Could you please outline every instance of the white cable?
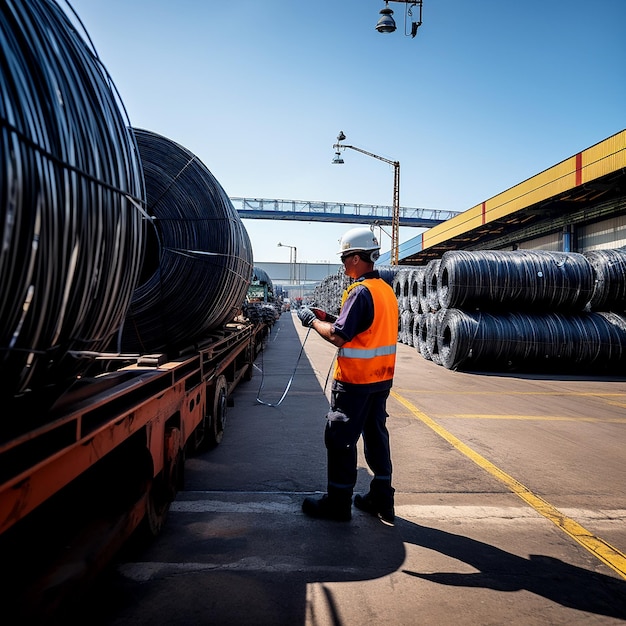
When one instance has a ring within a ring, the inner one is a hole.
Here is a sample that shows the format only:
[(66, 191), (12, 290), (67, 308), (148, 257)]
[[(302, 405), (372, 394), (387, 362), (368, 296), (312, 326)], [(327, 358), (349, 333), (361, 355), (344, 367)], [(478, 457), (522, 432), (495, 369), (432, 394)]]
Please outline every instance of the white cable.
[[(300, 359), (304, 350), (304, 347), (310, 333), (312, 327), (309, 327), (301, 347), (293, 372), (281, 397), (277, 403), (269, 403), (262, 400), (259, 397), (264, 385), (264, 365), (261, 370), (262, 376), (260, 386), (257, 394), (256, 401), (266, 406), (273, 407), (278, 407), (282, 403), (288, 392), (293, 381)], [(261, 357), (263, 360), (263, 351), (261, 351)]]

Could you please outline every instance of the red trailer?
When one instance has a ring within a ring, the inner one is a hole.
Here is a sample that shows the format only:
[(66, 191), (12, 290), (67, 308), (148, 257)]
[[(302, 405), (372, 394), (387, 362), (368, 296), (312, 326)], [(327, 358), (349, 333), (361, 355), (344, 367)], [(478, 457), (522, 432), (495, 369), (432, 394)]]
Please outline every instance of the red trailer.
[(113, 557), (130, 538), (145, 539), (156, 536), (163, 526), (170, 505), (182, 483), (185, 457), (204, 447), (218, 444), (223, 436), (228, 399), (236, 384), (251, 377), (253, 362), (269, 329), (265, 323), (232, 323), (208, 337), (204, 343), (170, 361), (162, 355), (144, 355), (135, 359), (102, 356), (97, 362), (98, 373), (83, 377), (44, 415), (17, 415), (4, 420), (0, 440), (0, 546), (5, 574), (3, 586), (4, 606), (12, 607), (15, 615), (30, 617), (54, 612), (69, 597), (75, 596)]

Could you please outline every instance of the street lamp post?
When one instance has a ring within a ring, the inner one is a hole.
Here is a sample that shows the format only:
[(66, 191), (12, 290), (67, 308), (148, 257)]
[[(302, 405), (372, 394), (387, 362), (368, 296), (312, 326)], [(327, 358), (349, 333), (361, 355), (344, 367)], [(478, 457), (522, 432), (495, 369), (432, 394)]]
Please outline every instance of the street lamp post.
[(337, 143), (332, 146), (336, 151), (332, 164), (343, 164), (344, 162), (338, 150), (348, 148), (382, 161), (391, 165), (394, 167), (394, 178), (392, 219), (391, 250), (391, 265), (398, 265), (399, 255), (399, 224), (400, 202), (399, 198), (400, 176), (400, 163), (380, 156), (354, 146), (340, 143), (347, 138), (342, 130), (337, 137)]
[(277, 245), (277, 247), (288, 247), (290, 250), (290, 282), (295, 285), (297, 278), (297, 247), (284, 244), (283, 245), (280, 241)]

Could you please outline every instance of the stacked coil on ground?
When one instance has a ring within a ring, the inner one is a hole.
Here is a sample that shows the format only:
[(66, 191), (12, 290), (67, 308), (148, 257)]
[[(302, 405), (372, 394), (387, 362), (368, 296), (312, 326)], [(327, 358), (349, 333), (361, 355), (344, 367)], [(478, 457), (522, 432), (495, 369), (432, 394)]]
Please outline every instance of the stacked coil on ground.
[(495, 314), (446, 309), (438, 324), (437, 335), (438, 351), (441, 364), (448, 369), (456, 369), (460, 367), (481, 369), (497, 367), (512, 368), (555, 369), (563, 371), (594, 368), (595, 371), (610, 370), (622, 367), (626, 353), (626, 316), (608, 312), (568, 314), (558, 313), (531, 314), (519, 312)]
[[(419, 314), (414, 314), (412, 344), (401, 331), (398, 340), (413, 346), (425, 358), (450, 369), (467, 369), (589, 371), (623, 372), (626, 359), (626, 251), (621, 249), (589, 252), (584, 254), (534, 251), (451, 251), (424, 267)], [(401, 316), (408, 316), (407, 309), (401, 309)], [(407, 278), (416, 270), (406, 269)]]
[(6, 0), (0, 6), (0, 222), (2, 246), (0, 257), (0, 354), (1, 400), (33, 391), (41, 403), (49, 402), (89, 366), (95, 353), (104, 349), (118, 330), (139, 279), (144, 235), (140, 209), (145, 197), (138, 151), (105, 69), (55, 3)]
[(515, 251), (447, 251), (442, 257), (435, 276), (437, 297), (441, 308), (542, 311), (567, 311), (582, 310), (590, 300), (594, 289), (594, 270), (584, 255), (573, 253), (519, 250)]
[(626, 249), (614, 249), (590, 251), (583, 253), (594, 269), (596, 279), (595, 288), (589, 304), (592, 310), (624, 310), (626, 306)]
[[(344, 292), (353, 281), (350, 277), (346, 276), (344, 268), (340, 267), (337, 272), (326, 277), (320, 284), (315, 287), (311, 296), (311, 303), (315, 306), (320, 308), (334, 315), (338, 315), (340, 310), (342, 297)], [(375, 269), (379, 272), (380, 278), (384, 280), (395, 290), (396, 286), (396, 278), (400, 270), (397, 266), (376, 266)]]
[(144, 171), (147, 199), (147, 211), (150, 217), (149, 239), (142, 275), (142, 282), (135, 291), (123, 325), (119, 346), (122, 352), (164, 352), (171, 354), (200, 340), (210, 331), (236, 316), (243, 304), (253, 271), (251, 243), (243, 224), (225, 191), (205, 165), (189, 150), (167, 138), (147, 130), (134, 129)]

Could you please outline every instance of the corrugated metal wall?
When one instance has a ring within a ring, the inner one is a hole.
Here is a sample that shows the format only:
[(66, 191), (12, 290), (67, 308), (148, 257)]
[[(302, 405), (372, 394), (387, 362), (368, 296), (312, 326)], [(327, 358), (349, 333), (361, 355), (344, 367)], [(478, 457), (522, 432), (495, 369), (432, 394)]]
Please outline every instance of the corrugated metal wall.
[(561, 230), (535, 239), (520, 243), (519, 245), (519, 249), (532, 250), (555, 251), (563, 251), (563, 234)]
[(617, 248), (626, 246), (626, 215), (622, 215), (585, 226), (578, 229), (577, 238), (577, 249), (581, 252), (593, 250)]

